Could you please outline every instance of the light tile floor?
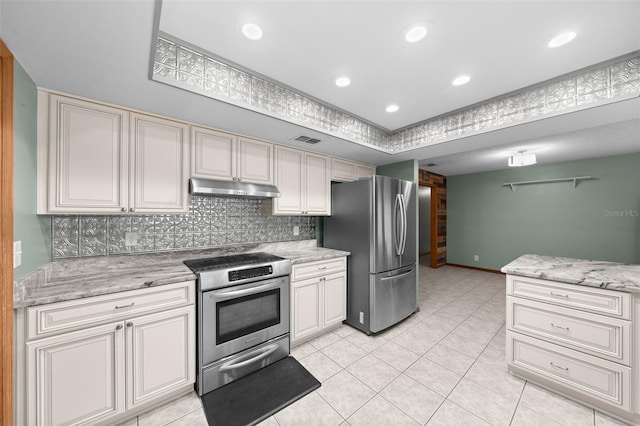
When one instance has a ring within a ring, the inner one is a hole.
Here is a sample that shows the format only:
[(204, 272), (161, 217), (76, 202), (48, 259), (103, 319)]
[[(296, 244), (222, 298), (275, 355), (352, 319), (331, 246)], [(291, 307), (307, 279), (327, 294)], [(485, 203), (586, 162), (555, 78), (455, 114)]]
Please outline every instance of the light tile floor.
[[(609, 426), (623, 424), (583, 405), (561, 397), (508, 374), (505, 361), (505, 279), (502, 275), (448, 266), (437, 269), (420, 266), (420, 311), (401, 323), (376, 336), (368, 336), (346, 325), (293, 349), (292, 354), (323, 384), (318, 390), (280, 411), (260, 425), (266, 426), (335, 425), (492, 425), (496, 426), (561, 425)], [(186, 396), (127, 422), (127, 426), (160, 425), (207, 425), (200, 402), (194, 392)]]

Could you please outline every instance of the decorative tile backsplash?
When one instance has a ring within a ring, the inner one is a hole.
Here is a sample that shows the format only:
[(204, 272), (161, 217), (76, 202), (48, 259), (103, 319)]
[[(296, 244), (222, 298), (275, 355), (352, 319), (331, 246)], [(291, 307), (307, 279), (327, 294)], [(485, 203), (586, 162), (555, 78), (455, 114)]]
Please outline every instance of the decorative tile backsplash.
[(329, 134), (388, 153), (395, 153), (441, 143), (530, 121), (559, 115), (640, 94), (640, 55), (636, 53), (604, 65), (598, 65), (512, 93), (438, 117), (431, 118), (392, 132), (316, 100), (301, 92), (297, 92), (275, 81), (268, 81), (246, 70), (236, 68), (208, 52), (186, 44), (165, 33), (160, 33), (157, 39), (151, 79), (164, 83)]
[[(189, 214), (179, 215), (116, 215), (76, 216), (58, 215), (52, 216), (52, 254), (54, 259), (74, 257), (97, 256), (143, 253), (185, 249), (206, 248), (258, 242), (272, 242), (315, 239), (315, 217), (301, 216), (262, 216), (261, 200), (233, 198), (190, 196)], [(137, 245), (129, 247), (125, 246), (125, 232), (135, 232), (137, 236)], [(299, 235), (294, 235), (294, 226), (299, 226)]]

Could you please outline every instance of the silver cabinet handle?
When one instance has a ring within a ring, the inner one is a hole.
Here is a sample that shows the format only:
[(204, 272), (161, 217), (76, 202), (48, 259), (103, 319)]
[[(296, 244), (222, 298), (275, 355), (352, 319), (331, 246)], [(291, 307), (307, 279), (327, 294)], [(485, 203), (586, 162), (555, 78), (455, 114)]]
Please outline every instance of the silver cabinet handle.
[(131, 322), (127, 322), (127, 327), (132, 327), (133, 325), (133, 323)]
[(406, 276), (412, 273), (414, 271), (410, 270), (409, 271), (396, 275), (393, 276), (380, 278), (381, 283), (383, 281), (394, 280), (394, 279)]
[(115, 306), (115, 309), (122, 309), (134, 306), (135, 304), (135, 302), (131, 302), (130, 304), (125, 305)]
[(237, 178), (238, 181), (242, 181), (242, 178), (240, 177)]
[(122, 212), (126, 212), (128, 210), (124, 207), (122, 207), (121, 210)]
[(316, 268), (319, 270), (324, 270), (328, 268), (325, 266), (320, 267)]
[(128, 210), (131, 212), (134, 212), (135, 210), (136, 209), (132, 207)]
[(233, 177), (232, 179), (233, 181), (237, 181), (239, 179), (237, 177)]
[(566, 372), (570, 371), (568, 367), (564, 367), (557, 365), (552, 362), (550, 362), (550, 365), (555, 368), (558, 369), (562, 370)]
[(119, 324), (116, 326), (116, 330), (119, 330), (123, 328), (122, 324)]
[(569, 298), (569, 295), (565, 294), (556, 293), (552, 291), (551, 290), (550, 295), (553, 296), (567, 298)]
[(550, 323), (551, 327), (558, 329), (561, 329), (567, 331), (571, 330), (568, 328), (570, 327), (565, 327), (557, 325), (553, 323)]

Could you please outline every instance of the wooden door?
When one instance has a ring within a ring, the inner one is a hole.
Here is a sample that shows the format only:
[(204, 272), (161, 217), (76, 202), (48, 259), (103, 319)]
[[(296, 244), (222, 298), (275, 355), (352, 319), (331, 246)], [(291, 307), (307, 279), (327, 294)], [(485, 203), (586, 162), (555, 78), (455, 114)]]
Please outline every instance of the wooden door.
[(0, 39), (0, 102), (1, 106), (0, 115), (0, 425), (6, 425), (13, 424), (13, 359), (13, 263), (13, 188), (14, 184), (13, 171), (13, 84), (13, 56), (4, 43)]

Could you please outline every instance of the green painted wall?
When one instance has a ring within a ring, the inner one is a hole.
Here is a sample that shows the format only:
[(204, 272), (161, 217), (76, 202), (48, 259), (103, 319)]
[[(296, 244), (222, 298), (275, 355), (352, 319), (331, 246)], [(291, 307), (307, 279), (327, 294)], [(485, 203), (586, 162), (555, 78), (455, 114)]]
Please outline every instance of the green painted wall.
[[(635, 263), (640, 263), (640, 153), (636, 154), (592, 159), (540, 166), (533, 166), (490, 172), (447, 177), (447, 263), (468, 265), (496, 270), (525, 253)], [(575, 190), (572, 182), (537, 184), (520, 186), (513, 192), (502, 184), (507, 182), (559, 178), (572, 176), (593, 176), (595, 180), (581, 181)], [(479, 255), (479, 262), (473, 260), (474, 254)]]
[(408, 160), (401, 162), (393, 163), (376, 167), (376, 174), (385, 176), (396, 177), (402, 179), (407, 180), (418, 183), (418, 164), (416, 160)]
[(51, 221), (49, 216), (36, 216), (36, 186), (37, 110), (37, 89), (34, 83), (19, 63), (14, 60), (14, 230), (14, 241), (22, 241), (22, 264), (14, 270), (14, 277), (19, 278), (51, 260)]

